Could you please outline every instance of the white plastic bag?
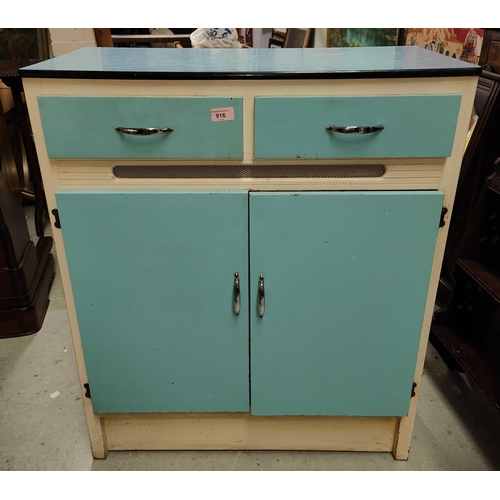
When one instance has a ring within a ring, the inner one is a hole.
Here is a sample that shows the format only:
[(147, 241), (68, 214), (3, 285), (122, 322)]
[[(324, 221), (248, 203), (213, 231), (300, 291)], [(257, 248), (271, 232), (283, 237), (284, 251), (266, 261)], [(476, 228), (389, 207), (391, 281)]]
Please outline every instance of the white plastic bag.
[(238, 40), (238, 33), (236, 28), (198, 28), (190, 35), (191, 43), (193, 48), (241, 48), (241, 45)]

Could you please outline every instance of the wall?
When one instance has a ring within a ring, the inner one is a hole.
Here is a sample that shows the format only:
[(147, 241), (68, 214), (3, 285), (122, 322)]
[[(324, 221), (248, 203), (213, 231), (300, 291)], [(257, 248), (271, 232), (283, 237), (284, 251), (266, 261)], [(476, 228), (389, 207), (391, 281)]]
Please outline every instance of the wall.
[(327, 28), (315, 28), (314, 35), (314, 47), (317, 48), (325, 48), (327, 45)]
[(95, 39), (93, 28), (49, 28), (49, 32), (51, 41), (51, 46), (52, 56), (58, 56), (83, 47), (96, 47), (97, 45)]

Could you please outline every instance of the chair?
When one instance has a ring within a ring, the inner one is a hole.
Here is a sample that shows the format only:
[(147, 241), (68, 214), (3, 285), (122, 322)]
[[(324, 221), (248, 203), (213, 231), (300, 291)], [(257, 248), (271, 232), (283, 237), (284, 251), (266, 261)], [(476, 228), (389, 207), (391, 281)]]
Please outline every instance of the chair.
[(285, 40), (284, 38), (283, 48), (306, 48), (309, 46), (312, 30), (311, 28), (288, 28), (286, 31)]

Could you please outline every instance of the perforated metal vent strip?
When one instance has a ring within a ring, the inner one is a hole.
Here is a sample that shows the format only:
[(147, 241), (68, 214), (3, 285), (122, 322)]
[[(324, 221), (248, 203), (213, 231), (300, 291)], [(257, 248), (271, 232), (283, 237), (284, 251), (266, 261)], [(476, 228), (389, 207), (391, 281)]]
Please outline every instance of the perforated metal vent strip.
[(287, 165), (190, 165), (116, 165), (113, 169), (113, 174), (118, 178), (162, 178), (169, 179), (182, 178), (186, 179), (207, 178), (338, 178), (382, 177), (387, 170), (383, 164), (365, 164), (297, 165), (289, 164)]

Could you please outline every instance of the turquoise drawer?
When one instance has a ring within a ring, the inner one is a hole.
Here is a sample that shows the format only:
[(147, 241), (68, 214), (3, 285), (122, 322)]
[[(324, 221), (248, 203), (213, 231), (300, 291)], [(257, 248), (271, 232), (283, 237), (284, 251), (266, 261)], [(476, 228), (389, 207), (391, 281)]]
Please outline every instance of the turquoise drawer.
[[(54, 158), (243, 158), (242, 97), (161, 97), (39, 96), (38, 101), (48, 156)], [(129, 128), (154, 128), (173, 129), (172, 131), (154, 135), (130, 135), (114, 130), (118, 127)], [(226, 110), (224, 115), (216, 116), (217, 110)]]
[[(447, 157), (451, 154), (461, 100), (461, 95), (406, 95), (402, 96), (319, 97), (256, 97), (255, 102), (255, 158), (371, 158), (394, 157)], [(353, 133), (347, 134), (327, 130), (328, 126), (345, 127), (372, 127), (382, 125), (384, 130), (363, 134)]]

